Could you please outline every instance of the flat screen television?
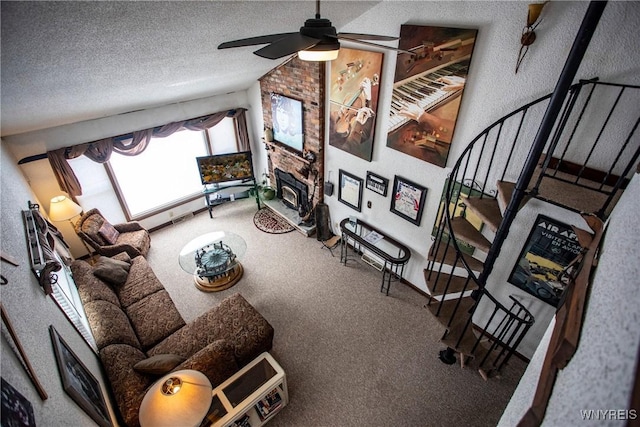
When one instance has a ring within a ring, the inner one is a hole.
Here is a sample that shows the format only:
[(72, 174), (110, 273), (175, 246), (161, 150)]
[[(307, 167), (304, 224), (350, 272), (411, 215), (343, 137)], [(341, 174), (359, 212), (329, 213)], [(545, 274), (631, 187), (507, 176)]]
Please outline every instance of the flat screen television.
[(253, 179), (254, 175), (253, 170), (251, 152), (247, 151), (240, 152), (217, 155), (205, 156), (196, 158), (200, 176), (203, 185), (232, 181)]
[(303, 152), (304, 137), (303, 130), (303, 114), (302, 101), (293, 99), (279, 94), (271, 93), (271, 99), (272, 119), (274, 140), (301, 153)]

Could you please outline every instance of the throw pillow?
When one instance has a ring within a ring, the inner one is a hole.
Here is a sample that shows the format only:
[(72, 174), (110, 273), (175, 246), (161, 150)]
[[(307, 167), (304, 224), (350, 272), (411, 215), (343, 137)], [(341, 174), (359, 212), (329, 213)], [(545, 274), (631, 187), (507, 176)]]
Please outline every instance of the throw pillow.
[(184, 357), (172, 354), (159, 354), (137, 362), (133, 367), (135, 371), (142, 374), (157, 375), (163, 375), (169, 372), (186, 360)]
[(114, 285), (120, 285), (124, 284), (128, 276), (130, 264), (126, 262), (102, 256), (95, 265), (93, 270), (93, 274), (104, 281)]
[(112, 245), (116, 245), (119, 233), (111, 224), (105, 221), (101, 226), (98, 231), (99, 235), (108, 243)]

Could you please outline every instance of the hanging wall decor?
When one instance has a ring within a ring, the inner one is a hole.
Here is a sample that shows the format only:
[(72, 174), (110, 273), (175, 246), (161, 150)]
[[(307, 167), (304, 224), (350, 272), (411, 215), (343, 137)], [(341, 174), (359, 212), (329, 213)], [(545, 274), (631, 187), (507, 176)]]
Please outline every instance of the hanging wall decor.
[(578, 237), (571, 226), (539, 214), (507, 282), (518, 287), (557, 308), (563, 293), (569, 282), (570, 273), (568, 270), (574, 260), (580, 255), (582, 248), (578, 241)]
[(441, 167), (445, 167), (456, 123), (463, 91), (465, 85), (476, 37), (477, 30), (426, 26), (401, 25), (399, 47), (412, 53), (398, 53), (394, 81), (387, 139), (387, 146), (404, 153)]
[(110, 427), (112, 425), (106, 404), (98, 381), (72, 350), (59, 334), (53, 325), (49, 325), (50, 333), (59, 372), (61, 377), (63, 389), (100, 427)]
[(23, 427), (35, 427), (36, 425), (32, 403), (2, 377), (1, 382), (0, 417), (0, 425), (10, 427), (10, 426)]
[(372, 161), (373, 143), (377, 110), (380, 79), (383, 57), (383, 53), (355, 49), (341, 48), (337, 59), (331, 62), (329, 94), (330, 101), (329, 112), (330, 117), (329, 138), (329, 144), (367, 161)]
[(419, 226), (424, 209), (425, 199), (426, 201), (427, 188), (401, 177), (395, 175), (391, 202), (391, 206), (390, 210), (401, 217)]
[(343, 203), (359, 212), (361, 212), (363, 188), (363, 179), (342, 170), (339, 170), (339, 177), (338, 200)]

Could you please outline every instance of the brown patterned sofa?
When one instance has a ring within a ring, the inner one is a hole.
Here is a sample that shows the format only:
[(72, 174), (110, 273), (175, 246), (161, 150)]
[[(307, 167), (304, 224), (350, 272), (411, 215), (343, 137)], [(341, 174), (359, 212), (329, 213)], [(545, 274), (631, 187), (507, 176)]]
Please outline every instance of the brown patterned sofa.
[[(82, 260), (73, 261), (71, 268), (87, 317), (99, 350), (99, 354), (124, 423), (130, 426), (138, 426), (138, 411), (146, 389), (164, 373), (182, 369), (193, 369), (203, 372), (215, 387), (263, 352), (271, 349), (274, 330), (268, 321), (238, 293), (226, 298), (218, 305), (186, 325), (166, 291), (143, 256), (130, 259), (126, 252), (111, 258), (101, 257), (95, 267)], [(162, 367), (162, 372), (141, 373), (142, 366), (148, 362), (156, 369), (155, 361), (166, 359), (178, 359), (169, 366)]]

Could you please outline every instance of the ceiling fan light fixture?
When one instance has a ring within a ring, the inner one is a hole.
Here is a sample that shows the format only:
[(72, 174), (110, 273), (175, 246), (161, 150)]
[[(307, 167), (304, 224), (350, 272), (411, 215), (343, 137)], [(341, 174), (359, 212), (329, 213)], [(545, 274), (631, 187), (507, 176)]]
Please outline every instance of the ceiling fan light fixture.
[(298, 56), (301, 60), (308, 61), (330, 61), (335, 60), (338, 56), (339, 51), (340, 47), (340, 43), (336, 40), (337, 41), (322, 41), (314, 46), (312, 47), (298, 52)]

